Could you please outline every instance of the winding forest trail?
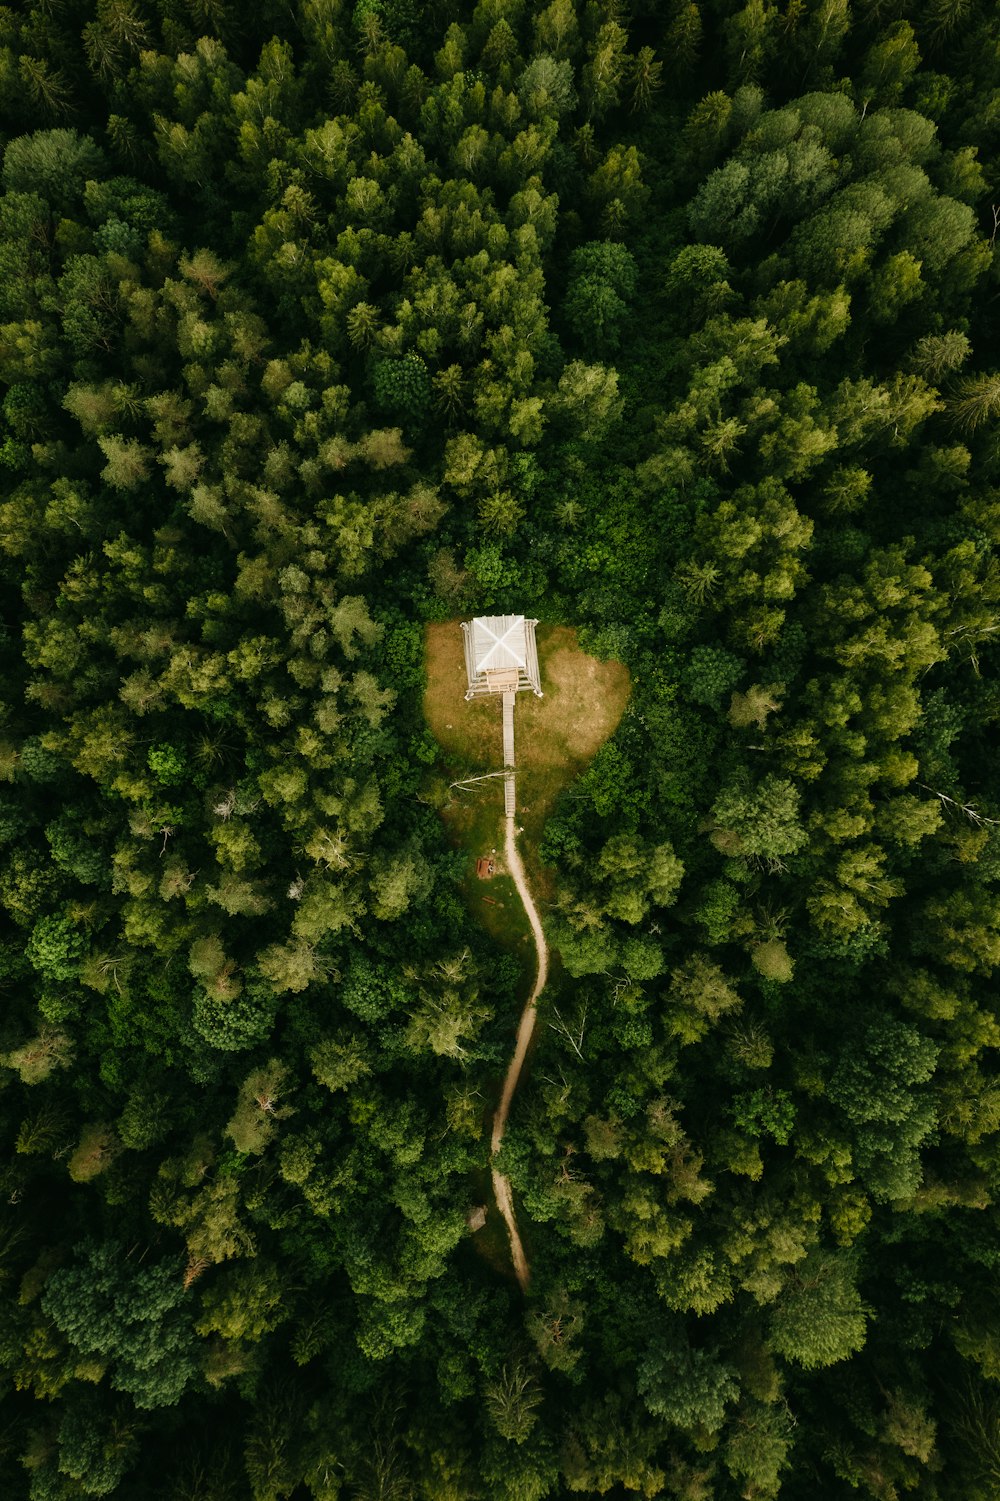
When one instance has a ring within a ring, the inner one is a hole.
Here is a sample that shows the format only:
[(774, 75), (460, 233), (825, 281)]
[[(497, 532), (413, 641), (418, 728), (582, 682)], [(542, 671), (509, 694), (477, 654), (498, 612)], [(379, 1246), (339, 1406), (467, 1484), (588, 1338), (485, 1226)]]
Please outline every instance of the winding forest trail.
[[(469, 908), (501, 948), (523, 952), (523, 928), (513, 900), (498, 902), (475, 874), (479, 857), (504, 841), (505, 864), (532, 930), (536, 954), (536, 980), (519, 1019), (514, 1050), (493, 1119), (490, 1161), (493, 1196), (507, 1231), (512, 1263), (522, 1289), (529, 1284), (530, 1271), (518, 1229), (510, 1181), (495, 1165), (503, 1142), (509, 1114), (536, 1026), (536, 1006), (549, 978), (550, 955), (517, 847), (515, 818), (522, 820), (524, 836), (535, 848), (543, 836), (546, 821), (564, 787), (585, 770), (619, 724), (631, 692), (631, 678), (621, 662), (599, 660), (581, 649), (575, 630), (565, 625), (538, 626), (538, 646), (545, 684), (544, 696), (504, 689), (502, 707), (504, 791), (502, 831), (498, 829), (493, 777), (497, 775), (497, 699), (493, 692), (466, 699), (457, 713), (456, 687), (469, 681), (462, 621), (429, 622), (425, 629), (426, 685), (422, 701), (426, 721), (444, 756), (442, 814), (453, 843), (463, 851), (468, 863), (464, 886)], [(470, 786), (481, 781), (484, 797), (454, 798), (452, 788)], [(515, 713), (521, 722), (523, 764), (515, 770)]]
[[(516, 843), (515, 816), (508, 812), (505, 821), (505, 861), (529, 920), (536, 948), (537, 967), (534, 985), (522, 1013), (517, 1031), (515, 1049), (505, 1077), (502, 1093), (493, 1122), (491, 1152), (495, 1158), (502, 1144), (509, 1112), (536, 1023), (538, 999), (547, 982), (549, 954), (540, 919), (532, 898)], [(508, 1230), (513, 1264), (521, 1288), (526, 1289), (530, 1279), (530, 1271), (518, 1230), (509, 1179), (492, 1166), (492, 1182), (495, 1198)]]

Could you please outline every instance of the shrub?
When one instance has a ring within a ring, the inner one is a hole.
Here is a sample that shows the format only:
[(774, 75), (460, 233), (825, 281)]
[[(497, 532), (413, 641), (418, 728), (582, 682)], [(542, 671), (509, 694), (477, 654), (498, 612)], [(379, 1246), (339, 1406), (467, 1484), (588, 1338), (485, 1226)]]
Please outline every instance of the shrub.
[(701, 645), (693, 648), (684, 671), (684, 677), (690, 698), (696, 703), (715, 709), (719, 709), (726, 694), (733, 690), (744, 673), (744, 662), (720, 646)]
[(397, 359), (382, 358), (375, 361), (372, 376), (373, 395), (377, 406), (387, 415), (411, 425), (420, 421), (429, 411), (432, 392), (430, 375), (423, 358), (412, 352)]

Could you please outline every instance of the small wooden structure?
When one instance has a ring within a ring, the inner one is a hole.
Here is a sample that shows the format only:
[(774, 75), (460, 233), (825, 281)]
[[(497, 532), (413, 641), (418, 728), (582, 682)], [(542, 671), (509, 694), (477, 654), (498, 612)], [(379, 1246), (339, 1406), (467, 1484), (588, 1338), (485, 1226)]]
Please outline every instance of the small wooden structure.
[(477, 876), (481, 879), (488, 879), (492, 877), (495, 871), (495, 865), (492, 856), (478, 857), (476, 870)]
[(537, 696), (542, 697), (535, 634), (536, 620), (518, 616), (478, 617), (462, 624), (468, 685), (466, 699), (497, 693), (512, 694), (523, 689), (531, 689)]

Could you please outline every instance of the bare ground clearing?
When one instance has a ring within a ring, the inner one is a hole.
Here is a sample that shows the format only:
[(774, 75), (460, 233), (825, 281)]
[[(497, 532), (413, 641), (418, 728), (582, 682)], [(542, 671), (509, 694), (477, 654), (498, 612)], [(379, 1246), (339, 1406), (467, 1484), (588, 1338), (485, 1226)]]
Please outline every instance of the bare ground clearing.
[[(539, 626), (537, 636), (544, 698), (519, 692), (516, 705), (516, 730), (519, 776), (546, 769), (559, 772), (559, 787), (582, 770), (617, 726), (631, 690), (628, 670), (621, 663), (600, 661), (580, 650), (575, 629), (564, 626)], [(473, 771), (497, 769), (501, 759), (500, 702), (481, 698), (465, 702), (463, 696), (466, 682), (462, 635), (457, 621), (429, 624), (426, 634), (427, 685), (424, 698), (425, 718), (443, 750)]]

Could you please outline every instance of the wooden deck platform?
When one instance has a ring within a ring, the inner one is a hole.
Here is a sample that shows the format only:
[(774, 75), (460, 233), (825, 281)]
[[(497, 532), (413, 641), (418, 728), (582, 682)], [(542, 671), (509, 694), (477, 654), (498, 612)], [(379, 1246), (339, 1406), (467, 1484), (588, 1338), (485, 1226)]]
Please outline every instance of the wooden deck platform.
[(513, 691), (503, 693), (502, 710), (503, 740), (503, 763), (505, 767), (513, 767), (515, 763), (514, 750), (514, 711), (515, 695)]
[(515, 779), (513, 770), (515, 762), (514, 737), (514, 714), (515, 692), (510, 691), (503, 693), (502, 708), (503, 738), (503, 749), (504, 765), (508, 772), (505, 782), (505, 816), (512, 817), (515, 812)]

